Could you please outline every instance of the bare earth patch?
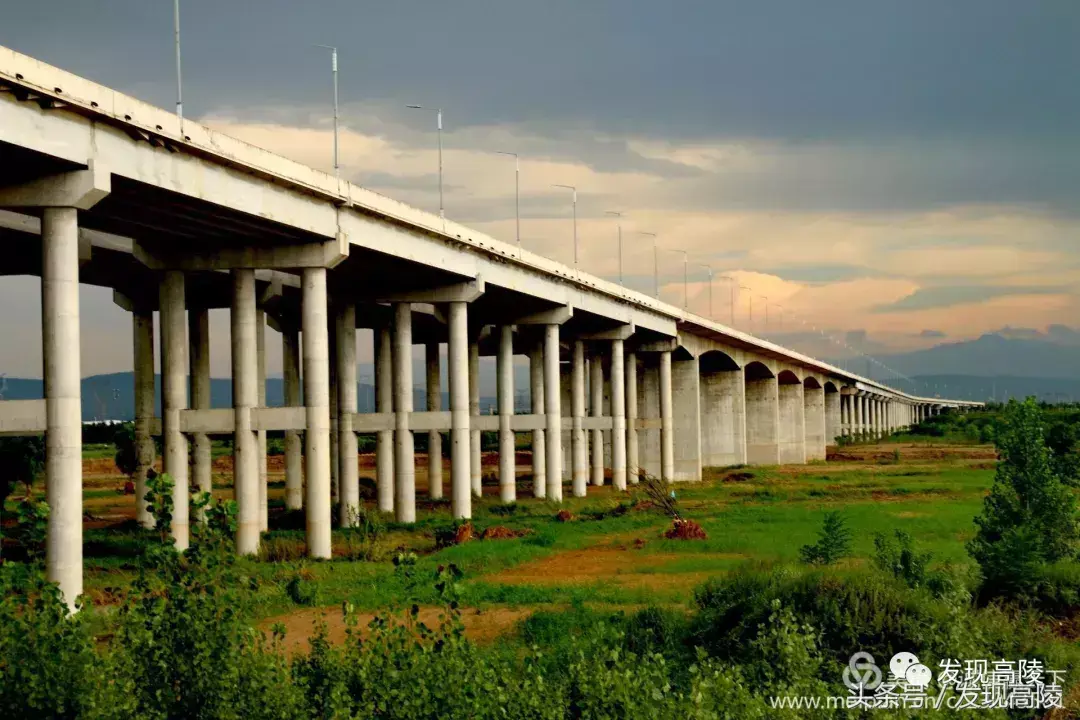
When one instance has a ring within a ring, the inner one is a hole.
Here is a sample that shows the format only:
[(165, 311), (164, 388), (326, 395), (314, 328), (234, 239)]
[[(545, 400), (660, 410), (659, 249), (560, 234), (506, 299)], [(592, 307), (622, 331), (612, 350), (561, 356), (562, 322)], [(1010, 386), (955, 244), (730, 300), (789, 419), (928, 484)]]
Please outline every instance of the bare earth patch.
[[(346, 627), (340, 607), (306, 609), (261, 621), (257, 628), (269, 633), (274, 624), (282, 623), (285, 627), (284, 651), (290, 655), (307, 650), (309, 639), (315, 634), (316, 622), (320, 619), (326, 623), (328, 640), (333, 644), (341, 644), (346, 639)], [(466, 636), (475, 642), (489, 642), (506, 633), (520, 620), (529, 616), (536, 610), (532, 607), (498, 607), (489, 609), (466, 608), (462, 610), (461, 616)], [(444, 608), (426, 606), (421, 608), (417, 620), (432, 628), (439, 627)], [(357, 626), (362, 638), (368, 635), (367, 627), (377, 614), (360, 612), (356, 615), (358, 622)]]

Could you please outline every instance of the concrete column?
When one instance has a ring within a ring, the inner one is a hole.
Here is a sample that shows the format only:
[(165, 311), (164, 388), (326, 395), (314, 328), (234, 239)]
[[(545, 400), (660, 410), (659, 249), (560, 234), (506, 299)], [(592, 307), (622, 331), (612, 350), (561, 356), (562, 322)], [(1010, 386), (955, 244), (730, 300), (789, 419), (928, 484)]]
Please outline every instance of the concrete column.
[(658, 478), (662, 476), (661, 461), (661, 435), (659, 427), (660, 413), (660, 380), (658, 361), (656, 364), (640, 364), (639, 409), (644, 417), (655, 422), (653, 427), (640, 433), (641, 442), (639, 450), (642, 468), (651, 475)]
[(841, 396), (839, 391), (824, 393), (825, 405), (825, 424), (826, 430), (825, 445), (835, 445), (841, 433), (842, 420), (841, 419)]
[(306, 494), (306, 529), (308, 553), (311, 558), (331, 558), (330, 425), (329, 350), (327, 300), (327, 272), (325, 268), (304, 268), (302, 277), (303, 376), (307, 426), (305, 434)]
[(804, 385), (803, 390), (804, 395), (805, 451), (805, 460), (826, 460), (826, 447), (830, 438), (828, 438), (827, 401), (830, 396), (836, 393), (826, 394), (823, 387), (812, 388)]
[(746, 463), (745, 410), (745, 381), (742, 368), (732, 370), (703, 373), (700, 380), (702, 430), (701, 431), (703, 465), (711, 467), (722, 467)]
[[(375, 330), (376, 413), (390, 415), (394, 412), (393, 399), (393, 353), (392, 334), (389, 325)], [(394, 511), (394, 479), (393, 430), (379, 430), (376, 439), (376, 466), (378, 507), (379, 511), (388, 513)]]
[[(210, 347), (209, 328), (209, 311), (204, 308), (192, 308), (188, 314), (188, 328), (190, 348), (190, 374), (189, 378), (191, 406), (195, 409), (204, 410), (211, 408), (209, 351)], [(212, 493), (211, 439), (204, 433), (194, 433), (192, 437), (192, 478), (194, 485), (200, 493)]]
[(561, 405), (560, 388), (559, 325), (544, 325), (544, 400), (547, 419), (545, 436), (546, 442), (547, 498), (556, 502), (562, 502), (562, 454), (561, 431)]
[(774, 376), (765, 376), (763, 371), (759, 371), (752, 365), (753, 374), (746, 373), (745, 395), (747, 463), (753, 465), (768, 465), (780, 463), (779, 428), (778, 383)]
[(701, 383), (698, 357), (672, 362), (672, 379), (674, 466), (673, 479), (683, 481), (700, 481), (702, 477)]
[(868, 422), (867, 399), (864, 395), (855, 395), (856, 405), (856, 433), (865, 440), (865, 436), (868, 431)]
[(162, 389), (163, 471), (171, 476), (174, 482), (173, 499), (172, 535), (179, 550), (186, 550), (189, 542), (189, 486), (188, 441), (180, 429), (180, 411), (187, 408), (187, 389), (186, 384), (188, 347), (187, 343), (184, 277), (181, 271), (165, 271), (160, 289), (162, 364)]
[(875, 439), (879, 438), (881, 434), (880, 402), (875, 398), (871, 400), (871, 424), (872, 434)]
[(514, 413), (513, 350), (513, 327), (508, 325), (499, 327), (499, 341), (497, 359), (497, 398), (499, 418), (499, 472), (500, 496), (502, 503), (516, 502), (516, 482), (515, 437), (511, 426)]
[[(530, 389), (531, 413), (535, 415), (545, 415), (544, 389), (543, 341), (541, 341), (530, 351)], [(533, 430), (532, 435), (532, 465), (534, 498), (546, 498), (546, 463), (545, 430)]]
[(404, 523), (412, 523), (416, 520), (414, 439), (409, 426), (410, 415), (413, 409), (412, 332), (411, 324), (412, 312), (410, 303), (394, 303), (394, 310), (395, 414), (395, 520)]
[(44, 208), (41, 228), (42, 254), (41, 306), (45, 400), (46, 404), (45, 467), (47, 500), (50, 510), (47, 522), (46, 549), (47, 580), (58, 584), (61, 594), (70, 611), (75, 609), (75, 600), (83, 591), (82, 496), (82, 438), (81, 403), (78, 230), (77, 211), (73, 208)]
[(337, 370), (337, 327), (336, 312), (332, 305), (328, 303), (328, 313), (334, 313), (334, 317), (329, 320), (328, 334), (330, 426), (329, 444), (330, 452), (331, 502), (340, 501), (340, 470), (341, 460), (339, 444), (339, 430), (338, 425), (339, 409), (338, 405), (339, 397)]
[(136, 519), (143, 528), (153, 528), (155, 523), (145, 499), (147, 474), (154, 464), (156, 450), (151, 433), (150, 423), (154, 415), (154, 400), (155, 380), (153, 314), (152, 310), (137, 309), (133, 314), (135, 415), (135, 438), (136, 470), (134, 479), (136, 499)]
[(660, 435), (661, 477), (667, 482), (672, 482), (675, 477), (673, 403), (672, 392), (672, 362), (671, 351), (664, 351), (659, 354), (659, 379), (661, 428)]
[(342, 299), (337, 306), (337, 337), (338, 423), (340, 466), (339, 526), (352, 528), (357, 522), (360, 510), (360, 496), (358, 479), (358, 446), (357, 437), (353, 429), (353, 415), (358, 411), (356, 341), (356, 309), (354, 300)]
[[(478, 340), (479, 328), (474, 335), (470, 335), (468, 348), (469, 398), (469, 409), (471, 418), (477, 418), (480, 414), (479, 365), (479, 344)], [(470, 433), (470, 451), (471, 486), (473, 495), (478, 498), (482, 496), (482, 466), (481, 431), (475, 427), (479, 423), (472, 422)]]
[[(589, 383), (589, 399), (590, 415), (594, 418), (603, 417), (604, 382), (602, 358), (598, 355), (594, 355), (589, 361), (590, 378)], [(592, 429), (591, 434), (591, 454), (590, 458), (591, 482), (594, 486), (602, 486), (604, 482), (604, 442), (603, 431), (599, 429)]]
[(839, 401), (840, 405), (840, 435), (846, 437), (849, 433), (850, 418), (849, 413), (849, 396), (839, 393), (838, 394), (840, 397)]
[(448, 309), (449, 340), (448, 344), (449, 397), (451, 416), (451, 506), (453, 519), (471, 519), (471, 450), (469, 400), (467, 303), (463, 302), (450, 302)]
[[(441, 411), (441, 390), (439, 342), (427, 342), (425, 346), (425, 367), (426, 407), (428, 411)], [(443, 495), (442, 458), (442, 436), (438, 430), (428, 430), (428, 476), (429, 498), (434, 499), (441, 499)]]
[[(288, 430), (285, 434), (285, 474), (286, 492), (285, 499), (286, 509), (297, 510), (303, 507), (302, 441), (300, 431)], [(285, 327), (282, 332), (283, 354), (283, 383), (284, 405), (291, 407), (301, 406), (300, 379), (300, 339), (298, 329), (291, 327)]]
[(583, 428), (583, 418), (585, 414), (585, 368), (584, 343), (580, 340), (574, 340), (572, 344), (571, 373), (571, 413), (572, 487), (574, 497), (585, 497), (587, 492), (588, 472), (588, 463), (585, 432)]
[[(262, 532), (269, 530), (268, 517), (268, 466), (267, 435), (266, 431), (261, 429), (256, 432), (257, 445), (259, 526)], [(265, 310), (257, 307), (255, 316), (257, 374), (257, 407), (267, 407), (266, 389), (265, 331), (266, 327)]]
[(626, 464), (628, 479), (631, 484), (637, 484), (639, 480), (640, 461), (639, 456), (639, 434), (636, 426), (638, 417), (638, 366), (636, 353), (630, 352), (625, 354), (625, 398), (626, 430)]
[(626, 391), (624, 373), (624, 340), (612, 340), (611, 351), (610, 385), (611, 391), (611, 412), (613, 420), (612, 441), (612, 477), (614, 487), (618, 490), (625, 490), (627, 482)]
[(233, 458), (234, 464), (234, 493), (238, 510), (236, 543), (238, 555), (256, 555), (259, 549), (261, 524), (259, 481), (259, 459), (257, 434), (252, 428), (252, 410), (258, 403), (258, 385), (256, 288), (254, 270), (235, 268), (232, 272), (233, 288), (230, 317), (231, 334), (232, 388), (235, 426)]
[(801, 464), (806, 463), (805, 423), (803, 384), (796, 380), (790, 383), (780, 382), (778, 388), (780, 456), (780, 464)]

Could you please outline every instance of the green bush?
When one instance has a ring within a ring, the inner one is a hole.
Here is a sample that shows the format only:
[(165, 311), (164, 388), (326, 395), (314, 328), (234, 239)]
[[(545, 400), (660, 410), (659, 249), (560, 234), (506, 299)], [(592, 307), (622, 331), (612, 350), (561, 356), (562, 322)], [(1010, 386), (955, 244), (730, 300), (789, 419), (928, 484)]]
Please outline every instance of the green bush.
[(890, 574), (906, 583), (910, 587), (916, 588), (926, 585), (928, 565), (932, 557), (932, 553), (919, 553), (915, 547), (912, 537), (902, 530), (895, 530), (893, 539), (882, 533), (876, 533), (874, 537), (875, 552), (872, 563), (879, 569)]
[(810, 564), (830, 565), (849, 554), (851, 543), (851, 533), (842, 514), (838, 511), (830, 511), (825, 514), (822, 527), (817, 542), (803, 546), (800, 550), (800, 557), (803, 562)]

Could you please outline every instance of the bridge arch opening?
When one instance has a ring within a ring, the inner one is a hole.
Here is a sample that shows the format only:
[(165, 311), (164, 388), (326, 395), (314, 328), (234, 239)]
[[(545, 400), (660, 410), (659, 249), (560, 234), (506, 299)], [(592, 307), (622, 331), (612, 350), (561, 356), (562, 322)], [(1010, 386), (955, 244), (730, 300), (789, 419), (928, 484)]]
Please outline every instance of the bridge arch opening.
[(702, 464), (707, 467), (720, 467), (746, 463), (745, 406), (745, 392), (743, 371), (733, 358), (721, 351), (712, 350), (699, 356)]

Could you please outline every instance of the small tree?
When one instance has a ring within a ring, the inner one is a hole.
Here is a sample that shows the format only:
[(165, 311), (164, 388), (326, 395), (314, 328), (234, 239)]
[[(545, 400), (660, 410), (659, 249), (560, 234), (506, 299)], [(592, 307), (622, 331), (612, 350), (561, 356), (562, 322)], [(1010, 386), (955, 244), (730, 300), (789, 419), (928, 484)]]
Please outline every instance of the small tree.
[(872, 561), (876, 567), (904, 581), (908, 586), (916, 588), (926, 584), (928, 566), (933, 553), (920, 553), (915, 547), (912, 537), (904, 530), (894, 530), (894, 539), (883, 533), (878, 533), (874, 535), (875, 554)]
[(45, 452), (44, 438), (39, 436), (31, 437), (0, 437), (0, 515), (8, 498), (14, 490), (16, 485), (21, 483), (25, 486), (26, 503), (32, 503), (22, 511), (29, 513), (32, 509), (36, 515), (41, 509), (35, 506), (31, 493), (33, 483), (44, 468)]
[(138, 466), (134, 427), (132, 423), (125, 423), (116, 430), (113, 441), (116, 448), (114, 459), (118, 468), (122, 473), (130, 478), (134, 477)]
[(1010, 401), (1005, 411), (1002, 425), (995, 436), (999, 458), (993, 488), (984, 500), (983, 513), (974, 520), (978, 530), (968, 545), (968, 551), (980, 566), (984, 580), (984, 589), (999, 595), (1013, 596), (1031, 590), (1044, 566), (1066, 558), (1074, 558), (1080, 529), (1077, 520), (1075, 496), (1055, 472), (1052, 455), (1045, 441), (1042, 414), (1033, 397), (1022, 402)]
[(811, 564), (831, 565), (849, 554), (851, 543), (851, 534), (844, 517), (839, 511), (831, 511), (824, 514), (823, 525), (816, 543), (805, 545), (800, 549), (800, 556), (803, 562)]

